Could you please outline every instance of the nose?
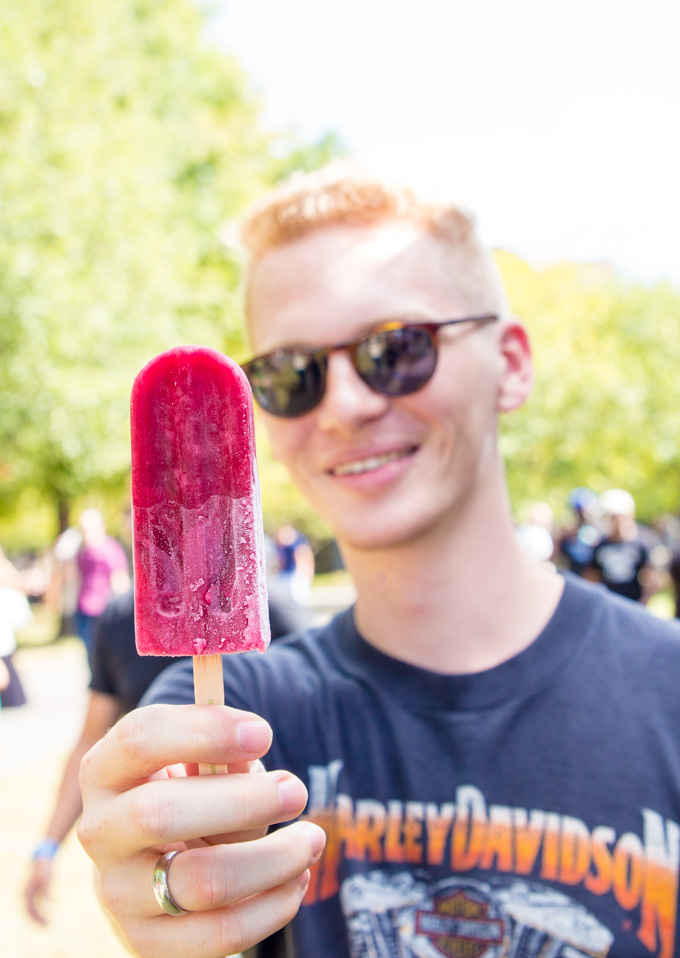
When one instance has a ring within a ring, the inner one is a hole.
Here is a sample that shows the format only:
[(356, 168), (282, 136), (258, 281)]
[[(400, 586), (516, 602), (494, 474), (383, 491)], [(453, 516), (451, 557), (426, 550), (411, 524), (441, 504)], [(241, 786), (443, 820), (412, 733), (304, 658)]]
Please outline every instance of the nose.
[(326, 431), (351, 434), (363, 425), (383, 415), (390, 403), (390, 398), (374, 391), (360, 378), (351, 361), (349, 354), (344, 350), (336, 350), (329, 355), (325, 393), (317, 414), (319, 426)]

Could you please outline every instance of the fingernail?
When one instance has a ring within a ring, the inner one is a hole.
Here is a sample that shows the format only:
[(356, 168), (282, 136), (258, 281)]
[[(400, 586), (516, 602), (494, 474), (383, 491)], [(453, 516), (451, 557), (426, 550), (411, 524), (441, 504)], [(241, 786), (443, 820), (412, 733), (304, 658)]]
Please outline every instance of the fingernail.
[(237, 734), (238, 744), (243, 751), (252, 754), (260, 754), (268, 749), (271, 739), (271, 729), (267, 723), (260, 721), (241, 722), (238, 727)]
[(300, 888), (305, 892), (309, 884), (311, 876), (308, 869), (299, 877), (298, 881)]
[(278, 783), (278, 791), (281, 808), (284, 814), (290, 814), (298, 812), (304, 807), (306, 800), (306, 790), (303, 784), (299, 780), (294, 777), (287, 777)]
[(325, 846), (326, 836), (323, 829), (311, 822), (303, 822), (302, 824), (307, 838), (309, 842), (313, 857), (313, 861), (316, 861), (321, 854)]

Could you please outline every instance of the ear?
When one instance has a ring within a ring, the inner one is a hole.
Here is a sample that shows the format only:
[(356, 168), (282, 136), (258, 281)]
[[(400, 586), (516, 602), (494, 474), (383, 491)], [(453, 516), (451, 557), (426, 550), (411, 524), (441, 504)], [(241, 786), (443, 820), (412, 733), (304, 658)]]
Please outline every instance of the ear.
[(500, 336), (500, 356), (503, 366), (499, 383), (497, 399), (497, 408), (499, 412), (508, 412), (519, 408), (526, 400), (530, 394), (533, 386), (533, 367), (529, 337), (523, 324), (515, 319), (505, 320)]

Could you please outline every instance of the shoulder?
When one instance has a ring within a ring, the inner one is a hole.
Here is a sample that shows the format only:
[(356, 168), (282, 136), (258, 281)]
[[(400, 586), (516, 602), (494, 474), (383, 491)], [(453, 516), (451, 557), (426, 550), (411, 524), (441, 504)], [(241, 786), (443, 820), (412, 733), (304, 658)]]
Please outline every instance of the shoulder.
[(576, 591), (588, 612), (582, 623), (588, 632), (588, 646), (604, 668), (616, 669), (619, 674), (619, 682), (625, 685), (646, 685), (664, 688), (670, 683), (675, 685), (680, 667), (680, 619), (660, 619), (641, 604), (614, 594), (603, 586), (578, 580), (577, 585), (572, 578), (570, 586), (572, 594)]

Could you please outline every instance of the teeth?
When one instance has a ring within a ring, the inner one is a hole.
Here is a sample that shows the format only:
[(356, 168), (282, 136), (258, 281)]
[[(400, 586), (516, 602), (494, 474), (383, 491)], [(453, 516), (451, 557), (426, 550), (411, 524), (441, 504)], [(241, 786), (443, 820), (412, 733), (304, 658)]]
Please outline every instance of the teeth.
[(333, 474), (341, 476), (358, 474), (375, 470), (390, 462), (404, 457), (408, 455), (411, 450), (402, 450), (347, 463), (339, 466), (333, 469)]

